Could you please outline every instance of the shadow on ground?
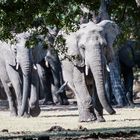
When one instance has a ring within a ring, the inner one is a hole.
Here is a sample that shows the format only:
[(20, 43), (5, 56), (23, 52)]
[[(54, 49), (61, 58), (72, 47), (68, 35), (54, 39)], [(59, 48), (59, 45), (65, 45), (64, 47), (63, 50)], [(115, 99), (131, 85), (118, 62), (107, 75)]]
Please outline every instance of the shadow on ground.
[[(79, 127), (79, 130), (67, 130), (63, 128), (60, 126), (52, 126), (50, 129), (44, 132), (39, 133), (35, 133), (33, 134), (28, 132), (26, 135), (26, 132), (21, 132), (21, 135), (18, 131), (17, 135), (14, 131), (14, 135), (16, 136), (10, 136), (0, 137), (0, 140), (7, 140), (5, 139), (12, 140), (90, 140), (103, 139), (120, 140), (131, 139), (136, 140), (140, 139), (140, 127), (128, 127), (118, 128), (100, 129), (93, 129), (89, 130), (85, 128), (81, 127)], [(3, 133), (7, 133), (5, 132), (3, 131)]]

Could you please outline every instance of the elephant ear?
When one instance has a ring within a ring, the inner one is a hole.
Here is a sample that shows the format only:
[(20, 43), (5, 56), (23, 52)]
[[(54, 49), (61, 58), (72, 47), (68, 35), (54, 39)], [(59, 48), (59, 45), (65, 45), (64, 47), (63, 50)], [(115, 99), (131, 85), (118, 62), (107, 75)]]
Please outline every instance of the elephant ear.
[(6, 58), (5, 59), (7, 63), (8, 64), (12, 66), (16, 66), (16, 57), (14, 49), (13, 51), (14, 46), (9, 43), (4, 42), (0, 41), (0, 44), (1, 50)]
[(84, 61), (80, 52), (78, 45), (78, 37), (76, 33), (70, 33), (69, 35), (65, 36), (66, 42), (67, 56), (65, 57), (69, 57), (70, 61), (72, 61), (74, 65), (78, 66), (79, 67), (83, 67), (84, 65)]
[(107, 46), (109, 47), (112, 47), (115, 40), (118, 35), (119, 35), (120, 31), (120, 30), (117, 24), (114, 22), (110, 20), (105, 20), (101, 21), (101, 22), (96, 25), (98, 25), (103, 28), (103, 34), (107, 42)]
[(110, 20), (104, 20), (99, 23), (97, 25), (103, 28), (102, 34), (104, 37), (107, 43), (107, 45), (105, 49), (107, 61), (109, 62), (112, 61), (115, 55), (114, 56), (113, 44), (116, 38), (120, 33), (120, 30), (117, 24), (114, 22)]

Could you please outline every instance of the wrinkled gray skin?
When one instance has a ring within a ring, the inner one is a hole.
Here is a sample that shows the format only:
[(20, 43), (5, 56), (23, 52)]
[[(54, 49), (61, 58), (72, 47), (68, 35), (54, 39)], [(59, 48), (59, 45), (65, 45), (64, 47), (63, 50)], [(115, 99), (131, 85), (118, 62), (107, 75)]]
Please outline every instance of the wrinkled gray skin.
[(62, 70), (60, 61), (57, 53), (53, 47), (44, 48), (42, 43), (43, 43), (44, 39), (41, 37), (42, 40), (39, 43), (33, 50), (34, 62), (36, 64), (38, 73), (40, 80), (40, 85), (41, 93), (43, 93), (45, 98), (43, 105), (44, 104), (53, 104), (51, 103), (60, 104), (69, 104), (66, 96), (65, 91), (62, 91), (62, 92), (58, 94), (58, 92), (57, 92), (60, 88), (64, 82), (62, 74)]
[(60, 104), (65, 105), (69, 104), (68, 101), (66, 94), (64, 90), (62, 92), (58, 93), (58, 92), (60, 88), (64, 83), (62, 72), (61, 63), (59, 59), (58, 55), (55, 49), (52, 47), (53, 48), (49, 48), (47, 49), (47, 53), (45, 57), (45, 58), (49, 64), (49, 67), (51, 71), (50, 75), (51, 75), (50, 81), (51, 85), (51, 90), (53, 98), (54, 103), (56, 104)]
[(127, 40), (120, 48), (118, 52), (119, 59), (121, 71), (122, 76), (124, 80), (123, 80), (125, 88), (126, 94), (127, 100), (128, 98), (129, 105), (133, 105), (133, 81), (134, 77), (133, 72), (133, 67), (137, 66), (140, 67), (140, 42), (137, 41)]
[[(86, 24), (83, 24), (80, 29), (76, 32), (69, 35), (65, 37), (66, 39), (66, 47), (68, 48), (67, 55), (68, 59), (62, 61), (62, 66), (64, 78), (65, 81), (68, 81), (68, 85), (73, 91), (76, 95), (78, 105), (79, 115), (79, 120), (82, 121), (92, 121), (97, 119), (99, 121), (105, 121), (103, 117), (103, 106), (109, 113), (110, 114), (114, 114), (115, 112), (108, 102), (105, 95), (105, 78), (104, 74), (105, 64), (104, 57), (107, 53), (107, 58), (110, 62), (111, 58), (113, 55), (112, 50), (112, 46), (115, 39), (119, 32), (118, 26), (113, 22), (108, 20), (104, 20), (98, 24), (94, 24), (93, 22), (90, 22)], [(89, 91), (86, 83), (88, 78), (90, 78), (91, 83), (92, 87)], [(71, 59), (72, 55), (76, 59)], [(88, 76), (86, 76), (87, 74), (87, 70), (88, 72)]]
[[(10, 43), (0, 42), (0, 52), (2, 52), (0, 56), (0, 66), (1, 70), (0, 73), (0, 78), (4, 87), (9, 103), (10, 110), (11, 116), (30, 116), (28, 115), (34, 116), (38, 116), (40, 112), (40, 110), (38, 102), (38, 97), (36, 87), (37, 87), (34, 82), (37, 78), (38, 77), (33, 74), (36, 73), (32, 68), (32, 61), (31, 50), (25, 47), (26, 38), (29, 36), (25, 33), (21, 33), (16, 36), (17, 41), (16, 45), (11, 45)], [(30, 100), (28, 104), (28, 101), (30, 95)], [(31, 78), (33, 77), (34, 79)]]

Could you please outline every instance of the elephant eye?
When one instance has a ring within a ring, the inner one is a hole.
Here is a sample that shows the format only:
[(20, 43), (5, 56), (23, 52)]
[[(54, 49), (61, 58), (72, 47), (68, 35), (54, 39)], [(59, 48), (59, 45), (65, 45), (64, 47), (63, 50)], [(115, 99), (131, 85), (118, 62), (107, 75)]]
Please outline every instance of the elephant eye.
[(98, 40), (99, 38), (97, 35), (95, 39)]

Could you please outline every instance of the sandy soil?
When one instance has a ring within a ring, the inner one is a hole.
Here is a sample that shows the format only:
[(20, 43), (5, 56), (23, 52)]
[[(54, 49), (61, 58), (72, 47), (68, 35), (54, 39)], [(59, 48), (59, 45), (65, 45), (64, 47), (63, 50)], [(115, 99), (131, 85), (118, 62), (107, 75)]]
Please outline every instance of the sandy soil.
[(1, 109), (0, 114), (0, 137), (7, 136), (13, 136), (34, 135), (38, 135), (50, 133), (51, 131), (52, 126), (60, 126), (60, 128), (54, 128), (53, 131), (59, 131), (68, 130), (67, 135), (69, 131), (78, 133), (80, 132), (84, 134), (96, 132), (104, 132), (108, 133), (109, 132), (114, 133), (120, 131), (124, 131), (126, 132), (131, 131), (135, 131), (140, 132), (140, 109), (139, 107), (131, 108), (125, 108), (115, 109), (117, 113), (114, 115), (108, 115), (108, 113), (104, 111), (104, 116), (106, 120), (106, 122), (99, 123), (99, 122), (80, 123), (78, 120), (78, 115), (77, 106), (71, 105), (67, 106), (57, 106), (59, 107), (53, 106), (42, 106), (42, 111), (40, 115), (38, 117), (34, 118), (30, 117), (31, 118), (25, 118), (9, 117), (9, 111), (6, 109)]
[(87, 128), (88, 129), (110, 128), (114, 128), (131, 127), (140, 127), (140, 108), (137, 108), (133, 109), (116, 109), (117, 113), (116, 115), (108, 115), (105, 111), (104, 116), (107, 122), (99, 123), (98, 122), (82, 123), (78, 122), (78, 112), (77, 110), (71, 111), (73, 110), (65, 110), (61, 111), (57, 110), (53, 111), (42, 111), (39, 117), (33, 118), (32, 117), (28, 118), (21, 118), (9, 117), (9, 112), (7, 111), (0, 111), (0, 131), (4, 129), (6, 129), (10, 132), (23, 131), (33, 131), (31, 132), (38, 131), (45, 131), (49, 129), (52, 126), (58, 125), (66, 129), (70, 129), (73, 130), (78, 129), (80, 125)]

